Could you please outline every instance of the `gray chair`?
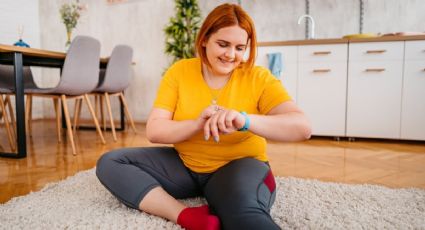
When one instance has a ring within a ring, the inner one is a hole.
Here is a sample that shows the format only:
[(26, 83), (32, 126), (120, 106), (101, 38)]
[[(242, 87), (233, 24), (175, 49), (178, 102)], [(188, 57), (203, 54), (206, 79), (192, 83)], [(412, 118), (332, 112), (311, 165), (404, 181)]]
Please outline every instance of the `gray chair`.
[[(129, 86), (131, 78), (131, 65), (133, 56), (133, 52), (132, 48), (126, 45), (117, 45), (113, 50), (109, 59), (106, 70), (100, 70), (99, 83), (95, 89), (90, 93), (100, 97), (100, 105), (102, 120), (103, 122), (103, 98), (105, 99), (114, 140), (115, 141), (117, 140), (116, 135), (114, 121), (112, 115), (110, 100), (110, 96), (118, 96), (122, 103), (124, 108), (125, 116), (128, 120), (134, 132), (136, 132), (136, 129), (126, 101), (123, 92)], [(74, 120), (74, 128), (78, 122), (79, 113), (82, 104), (76, 104), (76, 116), (77, 120)]]
[[(5, 101), (4, 99), (5, 105), (9, 106), (9, 112), (11, 117), (11, 121), (14, 127), (14, 130), (16, 130), (16, 125), (15, 120), (13, 114), (12, 105), (8, 102), (10, 102), (10, 96), (14, 96), (15, 86), (14, 71), (14, 67), (10, 65), (0, 65), (0, 94), (5, 94), (6, 96)], [(35, 83), (31, 69), (28, 66), (24, 66), (23, 69), (24, 89), (37, 89), (40, 87)], [(32, 97), (27, 95), (26, 100), (26, 110), (25, 108), (26, 116), (26, 124), (27, 132), (31, 135), (32, 126), (32, 122), (28, 122), (32, 120), (31, 114), (32, 116)]]
[(103, 144), (105, 144), (104, 138), (92, 106), (88, 97), (88, 93), (92, 92), (98, 83), (99, 77), (100, 49), (100, 44), (98, 40), (87, 36), (76, 36), (72, 42), (67, 53), (62, 71), (60, 80), (57, 86), (53, 88), (35, 89), (25, 89), (25, 93), (32, 96), (49, 97), (53, 99), (55, 106), (57, 125), (60, 121), (59, 115), (60, 113), (59, 99), (61, 102), (63, 107), (69, 140), (70, 140), (73, 154), (76, 155), (76, 151), (69, 113), (67, 103), (67, 99), (84, 99), (87, 104), (94, 121), (97, 130)]
[[(16, 143), (15, 139), (16, 135), (15, 136), (16, 125), (15, 118), (10, 97), (14, 95), (15, 88), (14, 67), (10, 65), (0, 65), (0, 105), (1, 113), (0, 117), (3, 121), (7, 132), (8, 138), (12, 151), (14, 151), (16, 147), (15, 144)], [(30, 67), (23, 67), (24, 87), (27, 88), (38, 88), (34, 80)], [(30, 100), (27, 99), (27, 108), (31, 108), (28, 106)], [(30, 130), (30, 126), (27, 125), (28, 131)], [(12, 124), (13, 128), (10, 128), (10, 124)]]
[[(14, 67), (11, 65), (4, 65), (0, 64), (0, 93), (14, 93), (15, 88)], [(27, 88), (39, 88), (35, 82), (30, 67), (24, 65), (23, 69), (24, 83), (24, 87)]]

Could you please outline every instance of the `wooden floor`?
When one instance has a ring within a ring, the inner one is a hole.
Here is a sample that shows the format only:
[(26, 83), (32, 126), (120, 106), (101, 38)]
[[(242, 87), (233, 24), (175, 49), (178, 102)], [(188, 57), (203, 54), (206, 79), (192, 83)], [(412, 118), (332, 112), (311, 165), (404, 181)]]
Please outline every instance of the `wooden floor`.
[[(390, 187), (415, 187), (425, 189), (425, 142), (377, 141), (378, 140), (335, 141), (331, 138), (319, 138), (315, 137), (308, 141), (297, 143), (269, 143), (268, 150), (271, 165), (276, 176), (289, 176), (355, 184), (361, 184), (366, 183), (384, 185)], [(104, 152), (115, 148), (137, 146), (153, 146), (145, 137), (145, 127), (142, 123), (137, 125), (139, 134), (135, 134), (131, 130), (118, 132), (118, 142), (113, 142), (111, 132), (104, 133), (108, 144), (102, 145), (99, 138), (94, 130), (78, 131), (78, 136), (76, 140), (78, 155), (72, 156), (70, 144), (57, 142), (54, 120), (34, 121), (32, 138), (28, 138), (28, 157), (24, 159), (12, 159), (0, 158), (0, 203), (4, 203), (13, 197), (25, 195), (32, 191), (37, 191), (44, 187), (47, 183), (59, 181), (80, 171), (89, 169), (94, 167), (97, 160)], [(0, 127), (0, 151), (9, 150), (6, 135), (3, 127)]]

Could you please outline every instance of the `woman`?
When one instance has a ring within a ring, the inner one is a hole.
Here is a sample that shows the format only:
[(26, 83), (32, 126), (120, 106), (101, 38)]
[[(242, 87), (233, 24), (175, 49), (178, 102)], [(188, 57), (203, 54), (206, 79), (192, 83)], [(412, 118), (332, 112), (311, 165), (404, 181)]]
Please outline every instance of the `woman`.
[[(308, 139), (310, 135), (310, 126), (303, 113), (290, 98), (280, 82), (266, 69), (259, 67), (253, 67), (256, 50), (256, 35), (253, 21), (240, 6), (232, 4), (223, 4), (214, 9), (206, 18), (199, 32), (196, 43), (198, 58), (182, 60), (170, 67), (163, 78), (152, 110), (147, 123), (147, 137), (151, 142), (173, 144), (175, 147), (160, 147), (119, 149), (103, 155), (97, 165), (97, 177), (117, 198), (130, 207), (165, 218), (179, 224), (186, 229), (219, 229), (221, 224), (222, 229), (280, 229), (271, 218), (269, 213), (275, 197), (275, 182), (268, 163), (265, 138), (277, 141), (295, 141)], [(204, 196), (209, 204), (201, 207), (188, 207), (176, 200), (196, 196)], [(249, 46), (249, 59), (243, 62), (243, 56)]]

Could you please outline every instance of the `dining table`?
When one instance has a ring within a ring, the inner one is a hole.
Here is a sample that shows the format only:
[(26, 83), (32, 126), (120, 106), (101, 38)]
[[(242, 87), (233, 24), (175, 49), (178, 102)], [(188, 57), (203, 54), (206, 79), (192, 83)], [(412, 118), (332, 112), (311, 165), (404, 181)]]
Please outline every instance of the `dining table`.
[[(31, 48), (16, 46), (0, 44), (0, 64), (9, 65), (14, 65), (14, 76), (15, 88), (14, 92), (15, 98), (15, 108), (17, 143), (17, 152), (0, 152), (0, 157), (13, 158), (25, 158), (27, 154), (25, 119), (24, 92), (23, 66), (33, 66), (55, 68), (62, 69), (66, 56), (66, 52), (61, 52), (42, 49)], [(117, 130), (125, 130), (124, 113), (122, 102), (120, 102), (121, 117), (120, 121), (121, 125)], [(100, 58), (99, 67), (102, 68), (106, 68), (109, 58)], [(79, 126), (80, 129), (93, 129), (93, 127), (89, 127)], [(64, 119), (62, 115), (62, 123), (64, 128)], [(8, 76), (0, 76), (0, 77), (10, 77)]]

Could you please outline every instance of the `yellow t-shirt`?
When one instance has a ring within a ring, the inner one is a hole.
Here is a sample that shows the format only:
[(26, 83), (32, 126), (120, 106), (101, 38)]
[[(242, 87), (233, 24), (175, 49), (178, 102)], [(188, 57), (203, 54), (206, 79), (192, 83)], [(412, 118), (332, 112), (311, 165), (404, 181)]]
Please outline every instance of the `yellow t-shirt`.
[[(214, 96), (211, 90), (202, 77), (200, 58), (193, 58), (178, 61), (168, 69), (163, 78), (160, 85), (154, 107), (167, 110), (173, 113), (173, 120), (178, 121), (182, 120), (197, 119), (203, 110), (210, 105)], [(185, 165), (193, 171), (200, 173), (208, 173), (216, 170), (233, 160), (246, 157), (252, 157), (262, 161), (267, 161), (266, 148), (266, 139), (249, 132), (235, 132), (231, 134), (221, 135), (219, 143), (214, 142), (211, 137), (209, 141), (205, 141), (202, 130), (188, 140), (174, 145)], [(244, 111), (250, 114), (267, 114), (271, 109), (280, 104), (291, 99), (279, 80), (272, 75), (269, 70), (262, 67), (255, 67), (250, 71), (240, 67), (234, 70), (228, 82), (220, 92), (217, 98), (218, 105), (239, 111)]]

